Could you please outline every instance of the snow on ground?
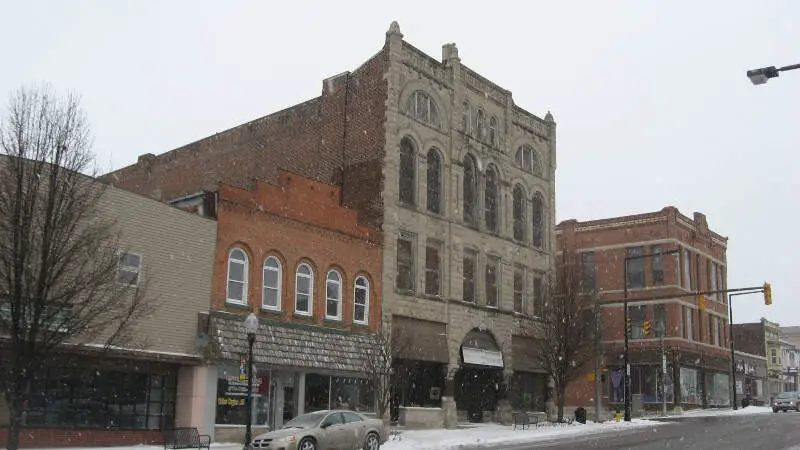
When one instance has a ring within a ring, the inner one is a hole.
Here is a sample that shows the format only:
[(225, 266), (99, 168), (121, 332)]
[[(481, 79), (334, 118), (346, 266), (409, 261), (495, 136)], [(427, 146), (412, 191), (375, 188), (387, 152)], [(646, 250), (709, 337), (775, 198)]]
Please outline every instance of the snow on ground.
[[(453, 450), (464, 446), (505, 444), (537, 441), (543, 439), (582, 434), (600, 433), (617, 431), (622, 429), (639, 428), (660, 424), (652, 421), (635, 419), (631, 422), (615, 422), (563, 425), (545, 425), (538, 427), (533, 426), (524, 430), (520, 429), (514, 430), (513, 426), (505, 426), (494, 424), (485, 424), (450, 430), (442, 429), (420, 430), (403, 430), (397, 435), (390, 436), (390, 440), (382, 446), (382, 450)], [(163, 446), (141, 446), (108, 447), (112, 450), (163, 450)], [(211, 444), (211, 450), (241, 450), (242, 443), (218, 444)], [(91, 448), (71, 448), (67, 450), (101, 450), (97, 447)]]
[(741, 408), (734, 410), (729, 408), (721, 409), (698, 409), (684, 412), (681, 416), (688, 417), (698, 417), (719, 416), (742, 415), (750, 415), (757, 414), (772, 413), (771, 407), (757, 406), (750, 406), (745, 408)]
[(406, 430), (395, 436), (382, 446), (382, 450), (446, 450), (457, 449), (464, 446), (507, 444), (538, 441), (538, 440), (583, 434), (611, 432), (623, 429), (638, 428), (659, 425), (659, 422), (635, 419), (630, 422), (613, 422), (564, 425), (546, 425), (538, 427), (533, 426), (524, 430), (520, 429), (514, 430), (513, 426), (505, 426), (494, 424), (488, 424), (450, 430), (441, 429), (429, 430)]

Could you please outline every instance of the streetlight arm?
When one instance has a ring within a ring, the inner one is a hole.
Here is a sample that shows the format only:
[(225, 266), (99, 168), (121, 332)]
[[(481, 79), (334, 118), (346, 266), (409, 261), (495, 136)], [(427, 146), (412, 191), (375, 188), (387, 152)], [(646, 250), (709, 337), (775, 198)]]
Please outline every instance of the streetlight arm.
[(785, 71), (797, 69), (800, 69), (800, 64), (793, 64), (795, 65), (790, 65), (782, 67), (777, 69), (779, 71)]

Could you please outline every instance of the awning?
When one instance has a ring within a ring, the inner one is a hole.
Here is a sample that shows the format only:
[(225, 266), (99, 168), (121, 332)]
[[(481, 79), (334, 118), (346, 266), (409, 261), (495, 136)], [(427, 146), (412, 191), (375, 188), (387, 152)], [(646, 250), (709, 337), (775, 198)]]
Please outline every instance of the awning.
[(501, 368), (504, 367), (503, 356), (492, 335), (484, 331), (474, 329), (467, 333), (462, 343), (461, 349), (462, 363), (467, 364)]
[(466, 364), (471, 364), (501, 368), (504, 367), (502, 353), (498, 351), (487, 350), (467, 347), (462, 347), (462, 352), (463, 362)]
[[(376, 349), (378, 344), (374, 335), (366, 332), (352, 332), (309, 325), (303, 325), (261, 319), (253, 351), (255, 362), (280, 367), (331, 370), (339, 372), (359, 373), (369, 366), (366, 361), (377, 357)], [(248, 352), (247, 335), (243, 325), (243, 316), (220, 312), (212, 312), (210, 316), (209, 342), (217, 359), (238, 361), (240, 356)]]
[(446, 364), (449, 362), (449, 355), (446, 334), (446, 324), (402, 316), (393, 315), (392, 320), (392, 335), (398, 358), (418, 361), (435, 362)]

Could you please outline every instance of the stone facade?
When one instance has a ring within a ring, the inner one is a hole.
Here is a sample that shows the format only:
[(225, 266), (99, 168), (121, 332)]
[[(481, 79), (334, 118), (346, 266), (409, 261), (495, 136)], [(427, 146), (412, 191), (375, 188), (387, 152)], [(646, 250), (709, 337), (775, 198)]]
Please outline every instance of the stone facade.
[[(387, 33), (389, 87), (386, 102), (386, 151), (384, 163), (384, 232), (386, 237), (383, 257), (385, 320), (392, 314), (446, 323), (449, 354), (448, 378), (452, 379), (459, 366), (459, 351), (465, 335), (474, 328), (490, 331), (502, 351), (507, 373), (513, 370), (512, 336), (521, 332), (533, 313), (533, 273), (553, 271), (553, 256), (556, 153), (555, 148), (555, 124), (549, 114), (545, 120), (536, 117), (516, 106), (511, 94), (462, 65), (455, 44), (444, 44), (442, 62), (429, 57), (404, 41), (398, 27), (393, 26)], [(520, 242), (513, 237), (512, 188), (522, 186), (525, 193), (525, 217), (530, 217), (534, 194), (544, 197), (545, 239), (540, 249), (532, 246), (530, 224), (526, 223), (526, 234)], [(414, 292), (400, 291), (397, 285), (397, 237), (407, 232), (414, 242)], [(468, 154), (474, 157), (478, 167), (478, 220), (473, 225), (464, 221), (464, 161)], [(400, 148), (402, 139), (410, 139), (414, 144), (414, 202), (402, 202), (400, 198)], [(428, 211), (427, 182), (428, 154), (433, 148), (442, 158), (441, 213)], [(425, 295), (426, 248), (429, 238), (441, 243), (441, 290), (439, 295)], [(485, 173), (491, 165), (499, 172), (498, 231), (488, 231), (485, 216)], [(420, 91), (426, 93), (438, 107), (440, 124), (431, 125), (414, 118), (408, 107), (410, 97)], [(465, 248), (477, 253), (476, 302), (463, 301), (463, 257)], [(489, 256), (499, 259), (499, 301), (497, 307), (486, 306), (485, 266)], [(541, 175), (527, 173), (515, 164), (515, 152), (524, 145), (534, 148), (542, 168)], [(525, 267), (525, 308), (520, 315), (513, 312), (514, 266)], [(498, 117), (494, 138), (479, 135), (476, 115), (482, 110), (487, 121)], [(464, 102), (470, 104), (470, 111), (465, 114)]]
[[(702, 307), (700, 297), (692, 293), (723, 290), (727, 287), (726, 238), (710, 230), (703, 214), (695, 213), (693, 218), (686, 217), (672, 206), (657, 212), (582, 222), (570, 220), (559, 223), (556, 230), (557, 257), (577, 257), (583, 266), (584, 284), (591, 283), (600, 302), (604, 376), (603, 399), (606, 405), (615, 403), (611, 375), (615, 367), (621, 367), (625, 325), (623, 303), (625, 291), (624, 279), (628, 279), (627, 297), (631, 315), (630, 363), (640, 368), (641, 380), (633, 383), (632, 393), (637, 394), (637, 384), (642, 386), (641, 393), (646, 407), (660, 408), (662, 398), (657, 386), (661, 377), (662, 343), (668, 362), (668, 377), (672, 380), (673, 396), (667, 395), (671, 407), (689, 404), (706, 404), (724, 401), (723, 392), (713, 394), (720, 399), (709, 400), (708, 390), (701, 381), (691, 388), (699, 392), (687, 402), (688, 396), (673, 395), (688, 387), (680, 382), (680, 370), (696, 371), (700, 379), (712, 378), (730, 371), (727, 296), (721, 293), (704, 295)], [(595, 382), (582, 377), (568, 390), (567, 405), (587, 406), (594, 403)], [(641, 259), (629, 260), (627, 275), (624, 266), (626, 256), (645, 255)], [(649, 322), (653, 332), (649, 335), (643, 335), (645, 321)], [(677, 252), (656, 258), (647, 255), (671, 251)]]

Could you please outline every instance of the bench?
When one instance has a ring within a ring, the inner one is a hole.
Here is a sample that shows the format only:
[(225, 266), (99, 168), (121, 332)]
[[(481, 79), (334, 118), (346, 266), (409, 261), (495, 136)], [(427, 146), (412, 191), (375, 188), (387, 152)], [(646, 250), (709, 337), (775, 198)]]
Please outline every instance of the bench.
[(532, 424), (538, 427), (539, 425), (539, 415), (530, 415), (524, 412), (517, 412), (512, 414), (512, 417), (515, 429), (519, 426), (524, 430)]
[(185, 449), (189, 448), (206, 449), (210, 448), (210, 435), (200, 435), (197, 428), (182, 428), (166, 429), (163, 434), (164, 438), (164, 449)]

